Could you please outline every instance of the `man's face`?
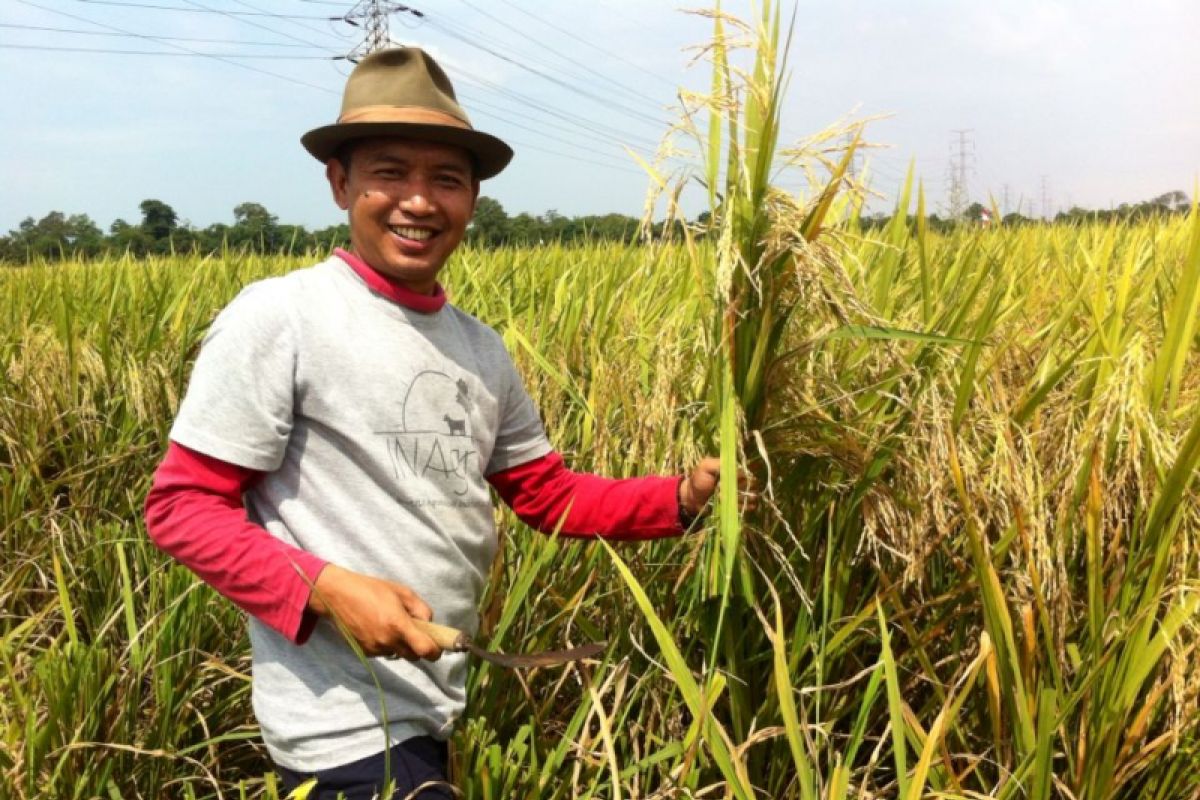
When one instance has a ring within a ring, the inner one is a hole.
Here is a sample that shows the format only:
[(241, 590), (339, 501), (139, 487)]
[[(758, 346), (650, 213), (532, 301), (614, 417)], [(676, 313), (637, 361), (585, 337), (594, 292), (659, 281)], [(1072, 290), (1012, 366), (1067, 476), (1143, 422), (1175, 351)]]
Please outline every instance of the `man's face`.
[(327, 163), (327, 174), (337, 205), (348, 212), (352, 246), (357, 255), (379, 272), (416, 291), (426, 293), (433, 291), (438, 273), (462, 239), (471, 218), (480, 183), (473, 179), (471, 158), (464, 149), (450, 145), (394, 138), (377, 138), (356, 142), (348, 171), (336, 157)]

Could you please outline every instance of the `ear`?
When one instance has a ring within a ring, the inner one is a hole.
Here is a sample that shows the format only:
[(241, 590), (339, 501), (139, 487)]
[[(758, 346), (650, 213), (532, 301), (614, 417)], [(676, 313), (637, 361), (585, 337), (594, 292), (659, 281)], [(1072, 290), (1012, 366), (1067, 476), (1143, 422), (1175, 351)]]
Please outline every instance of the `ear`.
[(473, 193), (471, 215), (473, 215), (475, 211), (481, 188), (479, 179), (473, 177), (472, 182), (472, 189)]
[(341, 210), (347, 210), (349, 206), (348, 174), (338, 158), (330, 158), (326, 164), (326, 174), (335, 202)]

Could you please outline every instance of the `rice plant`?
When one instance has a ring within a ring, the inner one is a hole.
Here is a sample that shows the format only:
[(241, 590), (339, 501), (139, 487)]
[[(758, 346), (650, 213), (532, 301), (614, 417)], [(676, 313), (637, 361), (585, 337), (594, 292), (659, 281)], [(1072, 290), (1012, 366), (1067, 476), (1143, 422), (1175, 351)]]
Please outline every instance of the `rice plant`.
[[(453, 741), (456, 781), (465, 798), (904, 798), (939, 797), (1171, 799), (1197, 796), (1197, 468), (1200, 464), (1200, 214), (1134, 222), (961, 229), (941, 236), (908, 219), (926, 203), (918, 180), (910, 179), (886, 228), (862, 229), (836, 134), (791, 147), (777, 142), (777, 117), (786, 86), (786, 22), (770, 4), (752, 24), (713, 14), (712, 95), (690, 101), (680, 130), (701, 148), (700, 172), (714, 206), (710, 224), (673, 243), (462, 250), (446, 276), (452, 299), (502, 331), (556, 444), (575, 467), (616, 475), (673, 472), (718, 448), (726, 475), (719, 504), (696, 534), (647, 546), (606, 547), (546, 538), (498, 511), (503, 546), (483, 602), (484, 636), (500, 648), (533, 650), (607, 637), (613, 644), (600, 662), (521, 675), (481, 663), (471, 668), (469, 712)], [(0, 797), (275, 797), (248, 704), (248, 647), (239, 613), (153, 549), (141, 530), (141, 505), (200, 339), (214, 314), (248, 281), (310, 263), (320, 254), (281, 258), (227, 254), (219, 258), (120, 259), (0, 271)], [(808, 164), (815, 183), (800, 197), (770, 187), (780, 163)], [(739, 468), (756, 474), (765, 502), (747, 514), (733, 489)]]

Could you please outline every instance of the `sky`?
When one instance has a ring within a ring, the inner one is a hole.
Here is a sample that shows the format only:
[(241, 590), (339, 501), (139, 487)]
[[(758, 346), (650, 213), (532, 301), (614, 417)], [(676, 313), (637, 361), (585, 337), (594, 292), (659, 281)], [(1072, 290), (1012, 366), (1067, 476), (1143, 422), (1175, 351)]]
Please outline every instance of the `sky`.
[[(871, 209), (889, 209), (904, 171), (912, 164), (935, 210), (946, 208), (950, 159), (965, 148), (968, 199), (1034, 213), (1143, 201), (1175, 189), (1192, 195), (1200, 177), (1200, 4), (1193, 0), (1008, 0), (1004, 3), (924, 0), (803, 0), (783, 7), (797, 10), (783, 128), (787, 137), (802, 138), (841, 120), (871, 117), (865, 137), (876, 146), (861, 165), (878, 195)], [(0, 15), (0, 233), (53, 210), (87, 214), (105, 229), (117, 218), (137, 223), (142, 199), (161, 199), (195, 227), (233, 220), (232, 208), (243, 202), (259, 202), (283, 222), (322, 227), (342, 221), (317, 162), (298, 145), (303, 132), (334, 121), (350, 62), (340, 58), (362, 41), (363, 31), (339, 19), (354, 3), (348, 0), (2, 0)], [(694, 49), (711, 35), (711, 19), (658, 0), (405, 0), (424, 17), (399, 12), (389, 22), (392, 42), (424, 47), (445, 66), (474, 125), (509, 141), (517, 156), (504, 174), (483, 184), (482, 193), (499, 200), (509, 214), (640, 214), (649, 180), (632, 151), (648, 156), (671, 126), (679, 89), (703, 90), (710, 70)], [(746, 17), (755, 14), (750, 0), (726, 0), (722, 9)], [(698, 193), (690, 194), (686, 211), (700, 212)]]

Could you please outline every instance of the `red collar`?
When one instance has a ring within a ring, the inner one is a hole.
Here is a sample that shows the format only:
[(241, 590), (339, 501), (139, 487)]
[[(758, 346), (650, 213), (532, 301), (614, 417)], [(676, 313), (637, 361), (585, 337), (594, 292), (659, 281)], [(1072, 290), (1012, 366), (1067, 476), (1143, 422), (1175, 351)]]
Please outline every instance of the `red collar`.
[(334, 254), (346, 262), (357, 275), (363, 279), (369, 289), (398, 304), (415, 311), (428, 314), (436, 313), (445, 305), (447, 298), (441, 284), (436, 284), (432, 295), (418, 293), (386, 277), (357, 256), (341, 248), (336, 248)]

